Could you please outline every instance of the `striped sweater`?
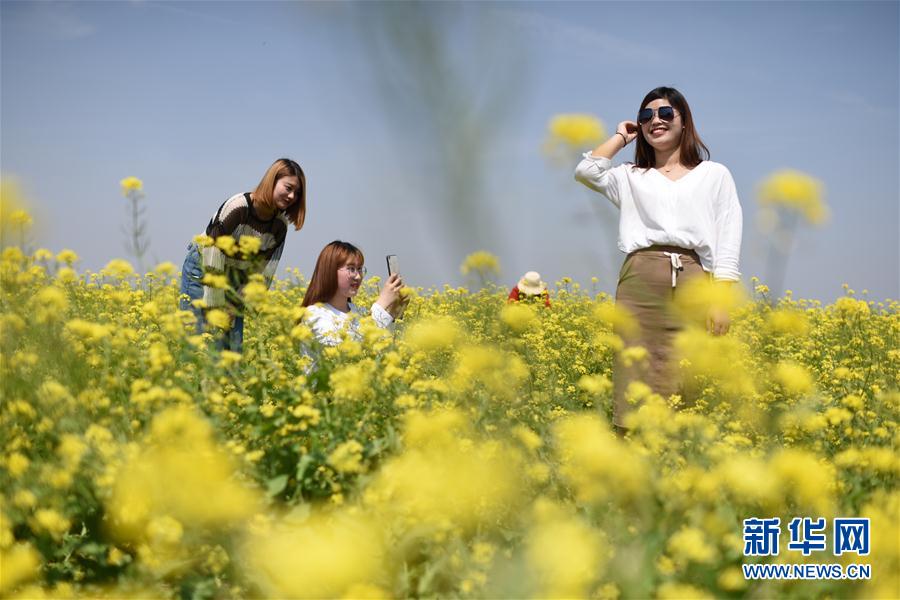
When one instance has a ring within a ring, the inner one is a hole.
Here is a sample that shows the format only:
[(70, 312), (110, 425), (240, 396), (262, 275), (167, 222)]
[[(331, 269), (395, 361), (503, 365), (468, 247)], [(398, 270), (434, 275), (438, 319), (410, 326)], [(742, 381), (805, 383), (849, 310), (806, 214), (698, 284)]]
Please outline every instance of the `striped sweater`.
[(253, 208), (249, 192), (232, 196), (221, 205), (206, 227), (205, 234), (215, 239), (229, 234), (237, 243), (242, 236), (251, 236), (260, 239), (259, 252), (249, 260), (244, 260), (239, 251), (230, 257), (214, 245), (201, 249), (204, 273), (222, 274), (226, 276), (229, 286), (227, 290), (204, 286), (203, 299), (208, 307), (218, 307), (229, 305), (239, 312), (243, 312), (243, 303), (240, 297), (240, 292), (252, 273), (262, 273), (268, 286), (274, 277), (283, 249), (289, 222), (285, 214), (279, 211), (269, 220), (261, 219)]

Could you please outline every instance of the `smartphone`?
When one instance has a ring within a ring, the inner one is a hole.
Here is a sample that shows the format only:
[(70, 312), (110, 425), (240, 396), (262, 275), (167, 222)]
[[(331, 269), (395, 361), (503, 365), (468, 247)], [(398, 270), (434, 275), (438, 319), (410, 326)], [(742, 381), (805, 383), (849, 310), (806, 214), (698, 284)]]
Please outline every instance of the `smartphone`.
[(398, 259), (397, 255), (387, 255), (386, 257), (388, 273), (388, 277), (399, 272), (398, 263)]

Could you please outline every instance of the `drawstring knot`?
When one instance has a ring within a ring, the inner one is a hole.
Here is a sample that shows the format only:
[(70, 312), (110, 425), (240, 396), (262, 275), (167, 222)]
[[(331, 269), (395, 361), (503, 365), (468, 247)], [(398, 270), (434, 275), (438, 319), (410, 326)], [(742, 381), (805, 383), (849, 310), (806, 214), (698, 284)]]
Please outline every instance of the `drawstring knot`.
[(672, 288), (676, 288), (676, 277), (678, 271), (683, 271), (683, 266), (680, 258), (680, 254), (676, 253), (664, 252), (664, 254), (670, 258), (671, 271), (672, 281)]

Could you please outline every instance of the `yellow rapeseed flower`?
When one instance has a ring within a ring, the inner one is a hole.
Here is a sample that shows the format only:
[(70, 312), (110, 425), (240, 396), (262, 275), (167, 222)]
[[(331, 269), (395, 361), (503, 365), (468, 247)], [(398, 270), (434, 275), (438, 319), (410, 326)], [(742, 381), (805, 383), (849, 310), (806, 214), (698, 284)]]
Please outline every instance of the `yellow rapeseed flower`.
[(228, 453), (214, 443), (212, 425), (191, 408), (185, 406), (166, 409), (154, 418), (149, 432), (118, 472), (107, 508), (111, 523), (117, 538), (130, 541), (172, 541), (178, 528), (217, 526), (224, 527), (244, 521), (257, 507), (257, 495), (234, 479), (234, 465)]
[[(406, 441), (421, 440), (421, 445), (410, 445), (399, 455), (385, 463), (363, 495), (366, 505), (385, 517), (392, 517), (424, 529), (455, 526), (465, 530), (496, 521), (513, 510), (523, 499), (522, 457), (513, 448), (497, 442), (481, 442), (457, 435), (442, 433), (440, 427), (427, 423), (431, 416), (423, 413), (416, 418), (413, 427), (421, 431), (407, 431)], [(439, 424), (452, 419), (462, 418), (457, 411), (439, 411), (436, 415)], [(420, 437), (427, 431), (439, 432), (433, 439), (425, 440)], [(459, 422), (458, 427), (469, 429), (465, 424)]]
[(88, 447), (79, 436), (72, 434), (65, 434), (60, 438), (60, 443), (57, 449), (57, 453), (68, 468), (72, 469), (76, 468), (87, 451)]
[(205, 234), (199, 234), (193, 237), (193, 242), (201, 248), (209, 247), (215, 245), (215, 240), (211, 237)]
[(59, 268), (56, 275), (58, 282), (65, 284), (70, 284), (74, 282), (79, 278), (76, 271), (69, 267), (65, 266)]
[(620, 354), (621, 359), (626, 367), (630, 367), (636, 363), (644, 362), (649, 357), (649, 353), (647, 349), (641, 346), (631, 346), (624, 349)]
[(626, 336), (636, 336), (639, 332), (639, 325), (628, 309), (612, 302), (600, 302), (594, 308), (592, 312), (594, 319), (611, 327), (614, 331)]
[(759, 188), (759, 199), (762, 204), (767, 205), (780, 206), (796, 212), (805, 218), (807, 222), (816, 225), (822, 224), (828, 217), (828, 208), (823, 199), (823, 186), (820, 181), (805, 173), (799, 171), (786, 169), (774, 173), (762, 182)]
[(772, 333), (779, 334), (787, 334), (800, 337), (806, 335), (809, 330), (809, 323), (808, 319), (804, 313), (799, 311), (787, 309), (779, 309), (771, 312), (767, 318), (767, 326)]
[(818, 515), (828, 516), (832, 513), (834, 504), (834, 492), (836, 488), (834, 468), (822, 461), (812, 452), (801, 449), (790, 448), (780, 451), (773, 456), (770, 462), (770, 473), (781, 481), (781, 489), (788, 492), (797, 503), (799, 511), (811, 510)]
[(265, 298), (268, 290), (264, 283), (256, 281), (251, 281), (244, 286), (242, 293), (245, 300), (250, 303), (261, 303)]
[(217, 237), (214, 245), (227, 255), (232, 256), (238, 252), (238, 245), (232, 236), (227, 235)]
[(222, 330), (228, 330), (231, 326), (231, 318), (228, 313), (220, 309), (211, 309), (206, 313), (205, 318), (210, 325)]
[(571, 113), (555, 115), (548, 124), (548, 143), (552, 145), (563, 145), (573, 149), (591, 149), (606, 139), (607, 135), (605, 126), (601, 120), (594, 115), (581, 113)]
[(261, 239), (258, 237), (250, 235), (242, 235), (239, 240), (239, 249), (243, 256), (247, 257), (256, 255), (259, 251), (261, 246)]
[(418, 321), (409, 325), (404, 334), (405, 341), (415, 349), (428, 353), (451, 349), (464, 334), (454, 320), (448, 317), (441, 316)]
[(750, 364), (747, 348), (738, 340), (731, 336), (711, 336), (704, 329), (697, 327), (689, 327), (676, 335), (674, 347), (682, 369), (690, 376), (701, 376), (710, 378), (731, 394), (751, 395), (755, 389), (752, 374), (740, 366)]
[(64, 329), (66, 333), (76, 339), (86, 342), (97, 342), (110, 336), (113, 329), (109, 325), (91, 322), (80, 319), (72, 319), (66, 323)]
[(173, 546), (177, 544), (181, 541), (184, 534), (184, 529), (181, 523), (167, 514), (150, 520), (146, 527), (146, 538), (155, 545), (160, 546)]
[(528, 367), (519, 355), (514, 353), (504, 352), (496, 348), (484, 346), (471, 346), (460, 351), (456, 367), (451, 378), (457, 391), (462, 392), (482, 384), (495, 398), (510, 400), (516, 397), (518, 386), (527, 380), (529, 373)]
[(581, 519), (560, 507), (540, 498), (536, 504), (534, 522), (526, 541), (526, 554), (529, 570), (536, 582), (536, 597), (584, 597), (589, 585), (601, 577), (606, 560), (604, 536)]
[(34, 493), (29, 490), (19, 489), (13, 497), (13, 505), (20, 508), (27, 509), (33, 509), (37, 504), (37, 498)]
[(54, 509), (38, 509), (34, 514), (32, 520), (35, 527), (39, 530), (47, 533), (57, 540), (61, 539), (64, 534), (68, 531), (71, 525), (70, 521)]
[(363, 515), (343, 511), (332, 514), (316, 514), (301, 522), (285, 520), (249, 537), (242, 553), (250, 568), (247, 573), (262, 591), (263, 597), (278, 598), (340, 598), (362, 584), (389, 584), (390, 578), (384, 558), (386, 552), (381, 531), (373, 520)]
[(557, 442), (557, 450), (560, 460), (560, 474), (573, 485), (578, 500), (585, 502), (598, 502), (613, 498), (628, 500), (640, 497), (647, 489), (649, 472), (643, 459), (615, 436), (605, 422), (592, 414), (567, 418), (555, 424), (553, 432)]
[(705, 328), (706, 319), (712, 309), (731, 314), (748, 300), (744, 290), (740, 284), (716, 281), (703, 277), (696, 277), (679, 286), (680, 290), (676, 297), (676, 306), (684, 318), (700, 326)]
[(411, 448), (427, 448), (431, 446), (452, 445), (454, 440), (472, 436), (472, 430), (471, 425), (465, 415), (461, 410), (450, 408), (426, 412), (418, 411), (411, 411), (404, 415), (404, 431), (403, 438), (405, 446)]
[(843, 296), (834, 303), (834, 309), (843, 316), (852, 317), (864, 317), (869, 315), (871, 311), (869, 305), (864, 301), (855, 299), (848, 296)]
[(49, 249), (43, 248), (39, 248), (35, 250), (32, 256), (33, 260), (37, 262), (47, 262), (53, 259), (54, 257), (53, 253)]
[(101, 270), (101, 274), (121, 279), (128, 277), (134, 274), (134, 270), (131, 264), (127, 261), (123, 259), (113, 259), (107, 263), (105, 267)]
[(775, 380), (784, 388), (787, 393), (793, 396), (808, 394), (814, 387), (813, 379), (804, 367), (795, 363), (784, 361), (776, 365), (774, 373)]
[(716, 467), (715, 474), (724, 487), (736, 501), (752, 504), (770, 509), (775, 509), (780, 492), (778, 479), (769, 472), (768, 466), (764, 460), (747, 455), (743, 454), (728, 457)]
[(537, 449), (542, 446), (543, 442), (539, 435), (524, 425), (518, 425), (513, 428), (512, 433), (525, 447), (532, 451)]
[(24, 228), (28, 228), (33, 224), (33, 220), (31, 216), (27, 211), (21, 209), (12, 211), (8, 216), (7, 219), (10, 225)]
[(68, 297), (65, 291), (59, 287), (52, 285), (42, 289), (36, 294), (32, 300), (34, 318), (37, 323), (48, 323), (58, 321), (64, 318), (69, 305)]
[(142, 191), (143, 187), (143, 183), (140, 179), (136, 177), (131, 176), (125, 178), (120, 181), (120, 184), (122, 188), (123, 195), (127, 196), (131, 192), (138, 192)]
[(578, 387), (588, 393), (594, 396), (600, 396), (605, 394), (612, 390), (613, 385), (607, 376), (600, 375), (583, 375), (578, 381)]
[(202, 281), (203, 285), (217, 289), (229, 289), (229, 282), (227, 277), (221, 274), (205, 273), (203, 276)]
[(20, 584), (38, 576), (40, 572), (40, 555), (29, 543), (21, 543), (8, 548), (0, 549), (0, 588), (0, 595), (12, 590)]
[(17, 478), (23, 474), (27, 470), (31, 463), (31, 461), (24, 455), (18, 452), (14, 452), (6, 458), (6, 469), (13, 478)]
[(328, 457), (328, 463), (339, 472), (344, 473), (358, 473), (364, 471), (364, 465), (362, 462), (362, 456), (363, 446), (358, 442), (354, 440), (350, 440), (341, 444), (330, 453)]
[(466, 275), (473, 273), (485, 278), (491, 275), (499, 275), (500, 270), (499, 261), (496, 256), (486, 251), (477, 251), (467, 256), (460, 267), (461, 274)]
[(501, 321), (516, 333), (522, 333), (528, 330), (538, 322), (538, 317), (534, 308), (525, 304), (518, 303), (516, 304), (509, 304), (503, 307), (500, 314)]
[(676, 561), (705, 563), (709, 564), (714, 562), (718, 557), (718, 553), (714, 546), (710, 544), (704, 532), (696, 527), (683, 526), (669, 538), (667, 545), (668, 552), (675, 557)]
[(0, 180), (0, 228), (5, 228), (7, 225), (19, 227), (26, 227), (32, 224), (32, 219), (28, 212), (28, 203), (23, 193), (17, 178), (4, 174)]
[(879, 531), (885, 533), (877, 536), (873, 534), (871, 538), (870, 558), (873, 565), (871, 587), (867, 587), (866, 594), (871, 598), (893, 598), (897, 596), (897, 590), (900, 585), (900, 549), (896, 542), (900, 529), (900, 493), (895, 488), (891, 491), (880, 491), (874, 494), (862, 509), (860, 516), (870, 519), (872, 532)]
[(737, 567), (730, 567), (721, 571), (717, 579), (717, 582), (720, 588), (730, 591), (739, 591), (744, 589), (747, 587), (748, 583), (744, 576), (742, 569)]
[(163, 261), (165, 262), (158, 263), (154, 269), (154, 272), (160, 275), (166, 276), (175, 274), (177, 270), (176, 265), (169, 261)]
[(329, 380), (335, 400), (360, 402), (373, 397), (371, 382), (374, 372), (373, 365), (365, 360), (358, 363), (343, 366), (332, 372)]

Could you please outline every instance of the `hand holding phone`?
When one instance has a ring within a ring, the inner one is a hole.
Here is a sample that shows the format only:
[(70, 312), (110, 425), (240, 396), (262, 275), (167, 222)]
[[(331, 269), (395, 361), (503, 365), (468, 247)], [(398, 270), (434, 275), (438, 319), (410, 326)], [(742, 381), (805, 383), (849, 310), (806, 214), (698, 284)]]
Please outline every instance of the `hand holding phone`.
[(397, 255), (390, 254), (386, 256), (387, 265), (388, 273), (388, 277), (399, 272), (398, 263), (398, 259)]
[[(398, 289), (396, 298), (392, 300), (389, 310), (390, 313), (397, 319), (401, 318), (409, 302), (409, 298), (400, 294)], [(395, 275), (399, 275), (398, 259), (397, 255), (387, 255), (386, 257), (388, 272), (388, 279)], [(402, 281), (398, 282), (402, 285)]]

